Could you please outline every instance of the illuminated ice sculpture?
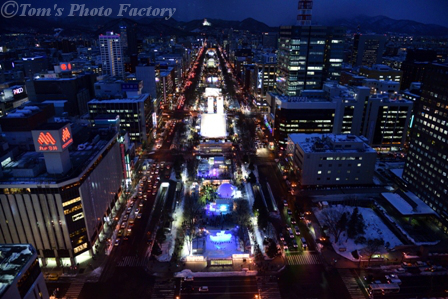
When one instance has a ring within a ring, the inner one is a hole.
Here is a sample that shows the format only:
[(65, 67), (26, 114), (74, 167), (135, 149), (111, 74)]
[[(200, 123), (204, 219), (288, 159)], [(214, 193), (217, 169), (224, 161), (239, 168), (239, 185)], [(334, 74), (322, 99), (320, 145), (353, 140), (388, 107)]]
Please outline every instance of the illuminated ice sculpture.
[(211, 113), (207, 114), (201, 114), (201, 136), (205, 138), (224, 138), (227, 136), (226, 119), (224, 114), (218, 114)]
[(216, 236), (209, 235), (212, 242), (227, 242), (231, 240), (232, 236), (231, 234), (227, 234), (225, 231), (221, 231), (216, 234)]

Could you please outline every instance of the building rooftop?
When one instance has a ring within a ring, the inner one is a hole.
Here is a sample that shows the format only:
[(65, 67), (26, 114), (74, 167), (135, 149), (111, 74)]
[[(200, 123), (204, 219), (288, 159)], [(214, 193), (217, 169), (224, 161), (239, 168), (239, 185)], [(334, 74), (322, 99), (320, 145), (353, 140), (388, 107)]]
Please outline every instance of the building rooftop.
[(275, 97), (283, 103), (300, 103), (298, 102), (307, 103), (317, 103), (321, 102), (322, 103), (326, 103), (330, 102), (327, 98), (323, 97), (316, 97), (298, 96), (276, 95)]
[(149, 96), (150, 98), (150, 95), (148, 94), (142, 94), (137, 97), (133, 98), (113, 99), (107, 99), (103, 100), (99, 99), (94, 99), (88, 102), (88, 104), (92, 104), (101, 103), (105, 104), (106, 102), (107, 104), (114, 103), (129, 103), (142, 102), (146, 101)]
[(334, 152), (343, 153), (356, 153), (363, 152), (376, 153), (376, 151), (365, 143), (362, 139), (355, 135), (347, 134), (315, 134), (289, 134), (289, 139), (295, 144), (301, 147), (305, 153), (336, 153)]
[[(66, 174), (50, 174), (46, 171), (43, 153), (32, 151), (25, 152), (16, 157), (11, 157), (11, 161), (3, 167), (3, 175), (0, 179), (0, 188), (30, 188), (26, 185), (55, 185), (69, 180), (76, 179), (83, 173), (88, 170), (89, 166), (100, 153), (105, 151), (107, 147), (113, 140), (117, 134), (114, 130), (108, 129), (103, 129), (72, 125), (71, 128), (74, 142), (69, 147), (69, 154), (72, 167)], [(59, 123), (54, 126), (62, 125)]]
[(404, 216), (419, 215), (438, 215), (435, 211), (427, 205), (414, 194), (410, 192), (406, 192), (401, 195), (397, 193), (380, 193), (390, 204), (392, 204), (399, 213)]
[(34, 248), (28, 244), (0, 244), (0, 299), (11, 284), (12, 284), (17, 276), (33, 257), (36, 253)]

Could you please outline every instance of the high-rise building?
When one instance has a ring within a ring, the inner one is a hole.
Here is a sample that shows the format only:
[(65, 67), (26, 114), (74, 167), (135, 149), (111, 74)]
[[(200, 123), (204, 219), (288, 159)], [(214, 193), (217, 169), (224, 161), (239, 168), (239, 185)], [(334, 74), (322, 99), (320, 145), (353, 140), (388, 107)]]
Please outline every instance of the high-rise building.
[(112, 76), (116, 76), (123, 77), (124, 73), (123, 51), (121, 38), (119, 34), (115, 34), (112, 32), (107, 32), (107, 35), (99, 35), (100, 50), (101, 58), (103, 66), (102, 67), (103, 74), (107, 74)]
[(275, 85), (275, 80), (277, 64), (277, 55), (272, 53), (265, 53), (256, 59), (253, 79), (254, 82), (253, 87), (253, 94), (257, 99), (266, 97), (267, 92), (270, 92), (274, 91)]
[(378, 148), (387, 148), (390, 150), (398, 150), (403, 147), (404, 147), (412, 113), (413, 102), (403, 99), (398, 95), (390, 95), (385, 93), (372, 95), (367, 102), (365, 113), (363, 120), (363, 136), (365, 136), (370, 146)]
[(382, 35), (355, 34), (354, 39), (352, 58), (352, 65), (357, 66), (371, 66), (374, 64), (378, 64), (382, 62), (382, 56), (385, 48), (386, 36)]
[(281, 26), (280, 31), (278, 57), (278, 63), (276, 81), (276, 88), (279, 93), (290, 96), (298, 96), (301, 90), (308, 89), (321, 89), (325, 80), (339, 80), (343, 58), (343, 43), (345, 31), (342, 27), (310, 26)]
[(422, 93), (420, 99), (416, 102), (414, 123), (411, 132), (411, 138), (409, 150), (406, 163), (403, 174), (403, 179), (407, 181), (410, 189), (441, 216), (438, 225), (448, 234), (448, 135), (448, 92), (446, 86), (446, 82), (448, 82), (448, 65), (433, 64), (427, 66), (423, 80)]
[(133, 98), (112, 99), (102, 100), (94, 99), (88, 103), (89, 109), (90, 120), (93, 126), (95, 118), (101, 115), (119, 115), (121, 128), (128, 132), (131, 141), (140, 143), (147, 142), (152, 128), (155, 127), (156, 115), (154, 115), (154, 105), (149, 94), (142, 94), (137, 97)]

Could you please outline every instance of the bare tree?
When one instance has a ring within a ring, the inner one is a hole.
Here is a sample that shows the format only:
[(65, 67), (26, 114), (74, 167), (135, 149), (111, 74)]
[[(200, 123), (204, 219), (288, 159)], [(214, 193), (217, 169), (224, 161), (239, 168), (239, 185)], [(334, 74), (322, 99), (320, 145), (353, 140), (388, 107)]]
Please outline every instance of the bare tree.
[(324, 209), (321, 214), (324, 220), (324, 226), (326, 226), (335, 239), (335, 243), (338, 242), (341, 235), (346, 229), (348, 219), (345, 211), (337, 208), (330, 207)]
[(384, 241), (385, 240), (376, 238), (374, 239), (369, 239), (367, 242), (367, 247), (364, 248), (364, 249), (369, 256), (368, 264), (370, 265), (371, 259), (374, 254), (380, 250), (380, 248), (384, 245)]

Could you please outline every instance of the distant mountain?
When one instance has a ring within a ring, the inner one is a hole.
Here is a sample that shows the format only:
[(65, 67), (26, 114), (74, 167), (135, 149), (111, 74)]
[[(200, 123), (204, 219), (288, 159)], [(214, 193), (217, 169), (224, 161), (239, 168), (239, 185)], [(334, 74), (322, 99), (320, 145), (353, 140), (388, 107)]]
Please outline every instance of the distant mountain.
[(232, 21), (217, 19), (207, 19), (211, 24), (210, 28), (203, 26), (203, 19), (190, 21), (186, 22), (182, 21), (178, 21), (173, 18), (169, 19), (149, 17), (143, 18), (135, 19), (104, 17), (79, 17), (75, 16), (66, 18), (58, 17), (17, 17), (9, 19), (7, 23), (5, 22), (3, 30), (4, 33), (15, 33), (19, 32), (28, 33), (52, 34), (55, 28), (60, 28), (64, 29), (61, 36), (71, 36), (81, 34), (88, 34), (97, 35), (106, 31), (117, 30), (120, 22), (124, 22), (129, 26), (136, 26), (139, 33), (145, 35), (187, 35), (193, 32), (204, 31), (208, 31), (218, 29), (232, 28), (238, 30), (247, 30), (254, 33), (268, 31), (277, 30), (278, 27), (270, 27), (263, 23), (252, 18), (248, 18), (242, 21)]
[(254, 33), (259, 32), (263, 32), (268, 31), (277, 30), (278, 27), (272, 28), (267, 25), (252, 18), (247, 18), (242, 21), (233, 21), (218, 19), (206, 19), (212, 26), (208, 27), (203, 26), (204, 19), (188, 21), (189, 22), (178, 22), (178, 26), (189, 32), (198, 31), (207, 31), (210, 29), (221, 29), (232, 28), (238, 30), (247, 30)]
[[(135, 26), (139, 35), (175, 35), (182, 36), (189, 35), (199, 32), (210, 32), (223, 29), (230, 28), (237, 30), (245, 30), (255, 33), (274, 31), (278, 31), (278, 27), (271, 27), (252, 18), (248, 18), (241, 21), (232, 21), (217, 19), (206, 19), (211, 25), (211, 27), (203, 26), (204, 19), (193, 20), (188, 22), (182, 21), (178, 21), (173, 18), (169, 19), (149, 17), (129, 19), (123, 18), (101, 17), (74, 17), (65, 18), (57, 17), (14, 17), (3, 23), (2, 33), (14, 33), (53, 34), (55, 28), (60, 28), (64, 29), (60, 36), (92, 35), (92, 36), (109, 31), (114, 31), (118, 30), (119, 23), (124, 22), (129, 26)], [(448, 36), (448, 28), (439, 25), (431, 24), (425, 24), (409, 20), (395, 20), (385, 16), (368, 17), (363, 15), (352, 18), (348, 18), (331, 21), (322, 21), (323, 25), (336, 26), (343, 26), (352, 32), (356, 32), (359, 26), (361, 32), (374, 32), (380, 34), (389, 33), (405, 33), (413, 35), (436, 36)]]
[(101, 26), (95, 31), (95, 36), (105, 32), (110, 31), (117, 31), (120, 24), (125, 24), (129, 27), (136, 27), (138, 33), (142, 35), (150, 36), (159, 35), (174, 35), (183, 36), (189, 33), (176, 27), (176, 23), (170, 22), (165, 20), (161, 18), (156, 19), (154, 18), (150, 18), (140, 19), (137, 21), (125, 18), (121, 18), (119, 19), (112, 19), (105, 23)]
[(406, 33), (411, 35), (434, 36), (448, 36), (448, 28), (443, 26), (432, 24), (424, 24), (419, 22), (408, 20), (397, 20), (384, 16), (377, 16), (373, 17), (362, 15), (349, 19), (348, 18), (336, 20), (325, 25), (338, 26), (343, 26), (352, 32), (356, 32), (359, 26), (361, 32), (373, 32), (381, 34), (390, 32), (397, 33)]

